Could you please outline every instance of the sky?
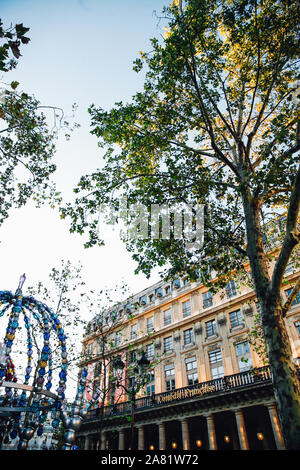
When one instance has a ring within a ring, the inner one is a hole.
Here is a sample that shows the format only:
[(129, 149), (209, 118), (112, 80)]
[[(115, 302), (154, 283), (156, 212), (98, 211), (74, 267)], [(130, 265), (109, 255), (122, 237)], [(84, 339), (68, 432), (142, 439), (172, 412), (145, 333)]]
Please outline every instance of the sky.
[[(96, 137), (90, 135), (90, 121), (87, 109), (92, 103), (108, 110), (118, 101), (128, 102), (135, 93), (142, 89), (144, 75), (132, 71), (133, 60), (138, 57), (140, 50), (147, 51), (152, 47), (148, 39), (162, 35), (162, 26), (154, 12), (160, 13), (168, 0), (0, 0), (1, 17), (5, 25), (20, 23), (29, 28), (30, 43), (21, 48), (22, 55), (16, 69), (0, 78), (5, 82), (15, 80), (21, 83), (17, 89), (33, 95), (44, 105), (57, 106), (63, 108), (66, 115), (71, 114), (72, 103), (77, 103), (78, 107), (75, 118), (81, 127), (73, 133), (70, 141), (65, 141), (62, 135), (58, 142), (55, 160), (58, 170), (53, 178), (65, 201), (72, 199), (72, 191), (82, 174), (87, 174), (102, 165), (103, 150), (98, 148)], [(52, 266), (59, 266), (61, 259), (69, 259), (75, 264), (79, 262), (83, 265), (83, 276), (89, 287), (95, 289), (111, 288), (125, 281), (133, 295), (159, 280), (158, 270), (148, 279), (143, 275), (134, 275), (135, 264), (116, 231), (103, 226), (103, 232), (106, 243), (104, 247), (84, 249), (82, 236), (69, 233), (69, 221), (59, 219), (58, 211), (47, 206), (37, 209), (30, 203), (23, 207), (12, 211), (10, 216), (0, 229), (0, 290), (16, 290), (20, 274), (26, 273), (27, 280), (23, 290), (26, 294), (26, 285), (32, 285), (41, 280), (45, 282)]]

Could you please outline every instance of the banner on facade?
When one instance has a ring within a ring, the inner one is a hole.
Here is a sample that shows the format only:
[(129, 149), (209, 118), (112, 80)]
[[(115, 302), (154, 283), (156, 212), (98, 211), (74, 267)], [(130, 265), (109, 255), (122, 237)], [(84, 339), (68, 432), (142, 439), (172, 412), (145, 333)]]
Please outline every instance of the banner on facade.
[(164, 403), (168, 402), (187, 398), (191, 398), (195, 396), (201, 396), (205, 394), (214, 392), (217, 390), (216, 389), (215, 385), (205, 385), (207, 386), (191, 389), (183, 389), (174, 391), (167, 394), (161, 395), (157, 397), (157, 403)]

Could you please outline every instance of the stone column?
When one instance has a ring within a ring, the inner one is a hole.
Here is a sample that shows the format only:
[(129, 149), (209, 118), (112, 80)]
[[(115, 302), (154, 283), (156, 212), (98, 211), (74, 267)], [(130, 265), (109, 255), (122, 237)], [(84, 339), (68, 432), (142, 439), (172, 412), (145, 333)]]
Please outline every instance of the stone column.
[(182, 442), (183, 450), (190, 450), (190, 442), (188, 425), (188, 421), (187, 419), (183, 419), (181, 420), (182, 434)]
[(166, 450), (166, 444), (165, 427), (165, 423), (162, 422), (158, 424), (159, 428), (159, 450)]
[(120, 429), (122, 430), (119, 430), (119, 439), (118, 450), (124, 450), (125, 446), (125, 433), (124, 429)]
[(285, 445), (279, 421), (276, 407), (275, 403), (273, 403), (267, 405), (269, 413), (273, 431), (275, 441), (277, 449), (278, 450), (285, 450)]
[(101, 435), (101, 450), (105, 450), (106, 446), (106, 432), (102, 430)]
[(88, 435), (85, 436), (84, 450), (89, 450), (90, 442), (90, 436)]
[(206, 415), (207, 425), (208, 430), (209, 446), (210, 450), (217, 450), (217, 443), (216, 438), (215, 427), (214, 423), (213, 416), (211, 413), (210, 415)]
[(144, 426), (139, 426), (138, 429), (138, 450), (144, 450)]
[(249, 450), (249, 447), (247, 435), (245, 425), (244, 418), (242, 410), (234, 410), (235, 414), (237, 427), (239, 438), (240, 446), (241, 450)]

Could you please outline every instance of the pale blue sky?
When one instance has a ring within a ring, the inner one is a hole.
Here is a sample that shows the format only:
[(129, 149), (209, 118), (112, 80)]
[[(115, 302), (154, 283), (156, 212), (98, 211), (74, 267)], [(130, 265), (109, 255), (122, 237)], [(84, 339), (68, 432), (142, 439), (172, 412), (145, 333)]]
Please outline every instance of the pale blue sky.
[[(74, 102), (80, 105), (75, 119), (81, 124), (81, 128), (73, 135), (70, 143), (60, 139), (56, 156), (58, 168), (55, 179), (59, 188), (68, 200), (81, 174), (86, 174), (101, 165), (101, 151), (97, 147), (97, 140), (89, 134), (89, 119), (87, 108), (92, 103), (108, 109), (117, 101), (129, 101), (134, 93), (142, 88), (143, 74), (136, 74), (132, 69), (132, 63), (141, 50), (150, 50), (149, 38), (163, 34), (161, 26), (153, 13), (155, 9), (159, 14), (168, 0), (51, 0), (0, 0), (1, 17), (5, 25), (11, 23), (22, 23), (31, 30), (27, 35), (31, 38), (30, 44), (22, 47), (22, 55), (17, 68), (7, 76), (3, 76), (4, 81), (18, 80), (23, 91), (31, 93), (43, 104), (61, 106), (68, 115)], [(19, 276), (24, 271), (27, 276), (27, 285), (32, 284), (40, 279), (44, 280), (51, 267), (58, 264), (62, 257), (75, 261), (80, 260), (84, 266), (84, 275), (91, 288), (109, 287), (125, 279), (134, 293), (157, 281), (157, 273), (149, 281), (143, 276), (133, 276), (135, 265), (116, 234), (107, 231), (107, 243), (106, 247), (84, 250), (80, 236), (68, 234), (68, 222), (60, 220), (56, 212), (47, 207), (36, 209), (29, 205), (13, 212), (1, 229), (0, 257), (1, 261), (0, 280), (0, 289), (15, 290)]]

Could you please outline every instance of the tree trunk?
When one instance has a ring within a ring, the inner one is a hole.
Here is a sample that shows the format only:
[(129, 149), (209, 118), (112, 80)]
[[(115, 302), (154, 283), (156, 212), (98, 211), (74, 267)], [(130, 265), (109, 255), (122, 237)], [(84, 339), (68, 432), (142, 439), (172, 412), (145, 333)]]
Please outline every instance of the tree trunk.
[(262, 306), (262, 322), (266, 342), (275, 397), (285, 443), (287, 449), (300, 450), (300, 385), (296, 367), (292, 359), (292, 354), (290, 342), (282, 314), (281, 302), (267, 297)]
[(244, 206), (247, 234), (247, 252), (250, 263), (251, 271), (257, 298), (260, 303), (262, 310), (262, 323), (267, 349), (275, 397), (285, 443), (287, 449), (300, 449), (300, 385), (295, 364), (292, 359), (292, 352), (290, 343), (283, 317), (280, 291), (280, 287), (276, 293), (270, 291), (271, 280), (268, 271), (268, 260), (264, 250), (263, 240), (263, 233), (260, 226), (259, 209), (251, 197), (247, 194), (244, 198)]

